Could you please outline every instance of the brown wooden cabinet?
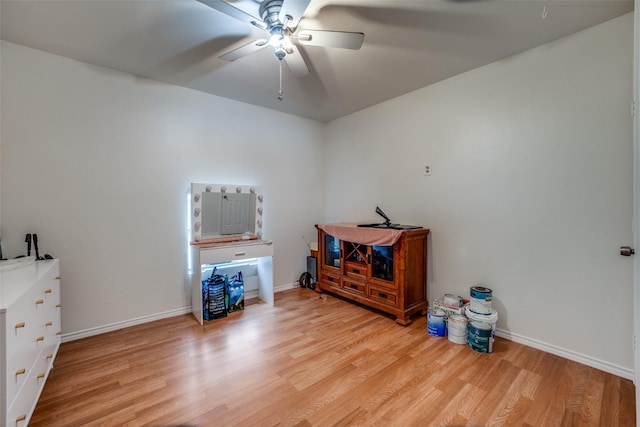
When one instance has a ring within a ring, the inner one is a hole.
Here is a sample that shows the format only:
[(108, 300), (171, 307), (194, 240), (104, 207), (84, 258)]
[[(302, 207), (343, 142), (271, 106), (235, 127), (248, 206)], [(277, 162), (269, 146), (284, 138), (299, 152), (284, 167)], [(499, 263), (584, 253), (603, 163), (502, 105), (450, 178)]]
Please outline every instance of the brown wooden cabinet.
[[(402, 325), (411, 324), (410, 316), (416, 313), (426, 314), (427, 241), (428, 229), (399, 230), (380, 229), (370, 230), (358, 229), (355, 224), (337, 224), (328, 226), (318, 225), (318, 281), (316, 285), (316, 292), (328, 291), (396, 316), (396, 322)], [(379, 236), (393, 244), (376, 244)]]

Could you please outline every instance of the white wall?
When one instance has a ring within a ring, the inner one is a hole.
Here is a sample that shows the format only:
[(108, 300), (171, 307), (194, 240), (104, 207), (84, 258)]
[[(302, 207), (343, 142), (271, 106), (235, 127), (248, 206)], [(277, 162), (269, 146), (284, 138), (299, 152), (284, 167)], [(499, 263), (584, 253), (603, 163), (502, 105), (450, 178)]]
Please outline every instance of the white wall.
[[(374, 211), (377, 204), (396, 222), (421, 225), (431, 229), (428, 289), (429, 302), (449, 291), (468, 297), (469, 286), (481, 284), (493, 289), (495, 306), (500, 316), (498, 327), (503, 335), (631, 378), (633, 373), (632, 259), (619, 256), (617, 247), (631, 243), (632, 205), (632, 122), (629, 109), (632, 97), (633, 15), (629, 14), (577, 34), (441, 82), (330, 123), (327, 128), (326, 175), (327, 221), (377, 221)], [(431, 163), (432, 176), (423, 177), (424, 163)]]
[(190, 182), (263, 185), (265, 193), (264, 237), (274, 241), (274, 286), (293, 283), (306, 268), (308, 249), (301, 235), (314, 241), (314, 223), (320, 222), (324, 203), (323, 124), (175, 86), (144, 79), (8, 43), (2, 41), (2, 246), (11, 258), (26, 252), (25, 233), (38, 233), (42, 252), (61, 258), (63, 321), (63, 333), (67, 334), (143, 317), (190, 307), (190, 287), (185, 278), (186, 231), (186, 193)]

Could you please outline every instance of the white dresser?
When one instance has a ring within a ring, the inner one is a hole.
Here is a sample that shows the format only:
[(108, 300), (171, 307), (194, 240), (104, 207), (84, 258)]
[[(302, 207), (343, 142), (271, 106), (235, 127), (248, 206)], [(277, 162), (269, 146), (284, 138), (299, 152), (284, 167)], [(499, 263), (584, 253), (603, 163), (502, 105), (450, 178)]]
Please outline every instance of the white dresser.
[(51, 368), (60, 344), (61, 334), (60, 283), (59, 260), (49, 260), (35, 261), (30, 257), (6, 261), (0, 263), (0, 358), (2, 365), (0, 372), (0, 385), (3, 393), (0, 401), (1, 427), (19, 427), (26, 426), (34, 410)]

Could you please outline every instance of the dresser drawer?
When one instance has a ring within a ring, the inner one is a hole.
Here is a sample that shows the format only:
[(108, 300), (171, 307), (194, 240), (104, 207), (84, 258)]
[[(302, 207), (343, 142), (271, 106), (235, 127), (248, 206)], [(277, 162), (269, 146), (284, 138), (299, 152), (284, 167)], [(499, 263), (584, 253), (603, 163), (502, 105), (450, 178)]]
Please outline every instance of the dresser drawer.
[(54, 359), (58, 352), (61, 340), (60, 339), (60, 335), (56, 335), (45, 340), (45, 345), (42, 351), (39, 356), (46, 366), (47, 371), (52, 368)]
[[(52, 359), (47, 357), (44, 351), (39, 354), (39, 355), (33, 367), (31, 379), (35, 380), (37, 387), (37, 393), (39, 394), (41, 390), (44, 386), (45, 381), (48, 376), (52, 366)], [(35, 396), (31, 397), (35, 400)]]
[(348, 292), (360, 295), (366, 295), (366, 283), (347, 279), (345, 278), (343, 281), (343, 289)]
[(38, 396), (42, 381), (42, 379), (38, 379), (33, 369), (25, 379), (23, 386), (7, 412), (7, 427), (22, 427), (26, 426), (36, 405), (36, 396)]
[(340, 275), (327, 273), (326, 271), (321, 270), (320, 273), (320, 281), (328, 285), (333, 287), (340, 288), (342, 284), (342, 279)]
[(392, 292), (397, 293), (398, 289), (398, 284), (395, 283), (390, 281), (383, 280), (378, 278), (373, 277), (367, 280), (375, 286), (384, 289), (386, 289)]
[(7, 393), (7, 405), (11, 404), (20, 390), (28, 380), (32, 372), (33, 367), (37, 364), (38, 359), (44, 348), (47, 346), (44, 328), (39, 328), (40, 335), (35, 335), (30, 339), (26, 340), (17, 350), (10, 360), (8, 360), (7, 367), (6, 387)]
[(6, 312), (6, 339), (7, 359), (10, 359), (18, 348), (22, 346), (27, 341), (35, 334), (34, 329), (38, 327), (36, 322), (40, 317), (42, 312), (47, 310), (43, 306), (45, 302), (43, 293), (38, 289), (34, 287), (29, 290), (12, 305)]
[(397, 295), (396, 293), (384, 288), (381, 288), (374, 286), (369, 285), (369, 296), (372, 300), (393, 306), (397, 306)]
[(61, 332), (55, 328), (47, 328), (45, 335), (44, 334), (45, 339), (42, 346), (42, 351), (47, 353), (56, 352), (60, 344), (61, 338)]
[(59, 281), (60, 277), (57, 268), (53, 268), (49, 273), (39, 280), (35, 287), (37, 288), (38, 292), (36, 301), (38, 302), (42, 301), (42, 304), (36, 304), (36, 309), (40, 315), (47, 316), (52, 315), (44, 313), (55, 312), (56, 307), (60, 302), (60, 286)]
[(61, 325), (60, 306), (53, 298), (46, 302), (46, 306), (45, 306), (36, 322), (38, 327), (42, 327), (46, 336), (52, 335), (50, 336), (60, 335), (61, 331)]
[(367, 271), (367, 265), (362, 263), (354, 262), (345, 262), (345, 275), (364, 280), (366, 279)]
[(242, 259), (256, 258), (268, 256), (273, 256), (273, 245), (263, 243), (261, 244), (226, 245), (217, 247), (205, 248), (200, 249), (200, 264), (209, 264)]

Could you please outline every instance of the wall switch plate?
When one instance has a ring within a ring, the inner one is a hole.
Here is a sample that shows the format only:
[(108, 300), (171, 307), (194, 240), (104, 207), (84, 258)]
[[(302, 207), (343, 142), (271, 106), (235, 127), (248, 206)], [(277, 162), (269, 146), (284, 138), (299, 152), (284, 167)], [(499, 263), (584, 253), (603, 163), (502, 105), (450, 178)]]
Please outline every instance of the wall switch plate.
[(430, 164), (426, 164), (424, 168), (424, 176), (431, 176), (431, 168)]

